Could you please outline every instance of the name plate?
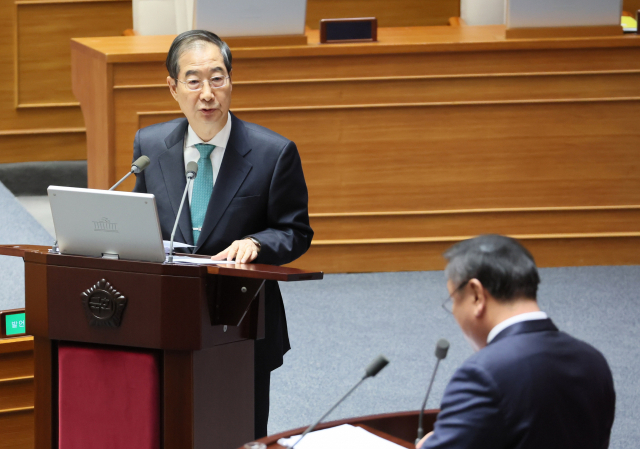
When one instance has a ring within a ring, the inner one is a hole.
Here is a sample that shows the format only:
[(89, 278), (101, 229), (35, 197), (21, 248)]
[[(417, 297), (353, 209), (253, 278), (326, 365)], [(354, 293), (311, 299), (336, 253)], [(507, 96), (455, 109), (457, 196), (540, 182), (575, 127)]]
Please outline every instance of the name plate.
[(320, 22), (320, 43), (326, 43), (359, 42), (377, 42), (377, 18), (346, 18), (344, 19), (322, 19)]

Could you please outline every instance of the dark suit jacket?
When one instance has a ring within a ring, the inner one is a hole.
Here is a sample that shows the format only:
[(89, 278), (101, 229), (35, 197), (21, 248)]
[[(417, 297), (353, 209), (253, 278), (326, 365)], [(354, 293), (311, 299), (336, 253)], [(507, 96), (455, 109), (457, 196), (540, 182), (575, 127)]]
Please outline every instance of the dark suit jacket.
[(615, 395), (611, 372), (602, 354), (588, 344), (559, 331), (550, 319), (517, 323), (501, 331), (489, 345), (472, 356), (456, 371), (445, 391), (434, 432), (421, 449), (445, 448), (528, 449), (602, 449), (608, 447), (611, 427), (614, 419)]
[[(261, 249), (255, 263), (282, 265), (297, 259), (309, 249), (313, 235), (308, 216), (308, 194), (297, 148), (293, 142), (263, 127), (240, 120), (232, 114), (231, 132), (198, 241), (194, 243), (188, 200), (185, 202), (174, 240), (196, 245), (195, 253), (214, 255), (226, 248), (235, 240), (252, 235), (261, 242)], [(186, 117), (140, 129), (137, 133), (134, 142), (133, 160), (145, 154), (152, 160), (147, 169), (137, 176), (134, 191), (151, 193), (155, 195), (163, 238), (169, 240), (186, 183), (183, 147), (188, 123)], [(263, 357), (270, 370), (282, 365), (282, 356), (290, 348), (283, 303), (277, 281), (268, 281), (266, 287), (266, 316), (265, 339), (256, 343), (257, 357)]]

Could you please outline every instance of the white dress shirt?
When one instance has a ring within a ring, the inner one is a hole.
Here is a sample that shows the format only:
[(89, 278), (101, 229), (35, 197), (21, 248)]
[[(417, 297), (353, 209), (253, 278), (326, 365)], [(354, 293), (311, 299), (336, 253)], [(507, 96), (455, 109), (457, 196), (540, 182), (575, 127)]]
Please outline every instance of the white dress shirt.
[(488, 335), (487, 340), (487, 345), (503, 330), (517, 323), (525, 321), (547, 319), (548, 317), (546, 313), (541, 311), (536, 311), (534, 312), (525, 313), (514, 316), (503, 321), (497, 325), (492, 329)]
[[(184, 141), (184, 150), (185, 178), (186, 176), (186, 167), (189, 162), (193, 161), (197, 162), (201, 155), (195, 145), (201, 143), (216, 145), (210, 156), (213, 170), (213, 183), (214, 187), (218, 175), (230, 134), (231, 128), (231, 116), (229, 112), (227, 122), (223, 128), (210, 140), (206, 142), (199, 138), (191, 126), (189, 124)], [(189, 187), (188, 196), (189, 204), (191, 204), (192, 191), (193, 187), (193, 181)]]

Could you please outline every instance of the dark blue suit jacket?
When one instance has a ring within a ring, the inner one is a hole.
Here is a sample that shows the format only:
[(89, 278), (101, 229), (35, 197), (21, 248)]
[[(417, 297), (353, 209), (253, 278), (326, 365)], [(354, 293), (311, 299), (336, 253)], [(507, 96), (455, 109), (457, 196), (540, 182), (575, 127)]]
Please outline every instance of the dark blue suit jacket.
[(499, 449), (503, 448), (524, 449), (602, 449), (608, 447), (611, 428), (614, 420), (615, 394), (611, 372), (602, 354), (588, 344), (559, 331), (549, 319), (517, 323), (501, 331), (489, 345), (472, 356), (456, 371), (445, 391), (434, 432), (421, 449), (447, 448), (451, 449), (474, 448)]
[[(261, 242), (261, 250), (255, 263), (282, 265), (293, 261), (306, 252), (310, 245), (313, 235), (308, 216), (308, 194), (298, 151), (293, 142), (263, 127), (240, 120), (232, 114), (231, 132), (198, 241), (194, 244), (189, 205), (185, 202), (175, 237), (176, 241), (196, 245), (195, 253), (213, 255), (228, 247), (233, 241), (252, 235)], [(163, 238), (169, 240), (186, 183), (183, 145), (188, 123), (186, 117), (140, 129), (137, 133), (134, 142), (133, 160), (145, 154), (152, 160), (147, 169), (137, 176), (134, 191), (151, 193), (155, 195)], [(256, 343), (256, 353), (271, 370), (282, 364), (282, 356), (290, 348), (283, 303), (277, 281), (266, 281), (265, 339)]]

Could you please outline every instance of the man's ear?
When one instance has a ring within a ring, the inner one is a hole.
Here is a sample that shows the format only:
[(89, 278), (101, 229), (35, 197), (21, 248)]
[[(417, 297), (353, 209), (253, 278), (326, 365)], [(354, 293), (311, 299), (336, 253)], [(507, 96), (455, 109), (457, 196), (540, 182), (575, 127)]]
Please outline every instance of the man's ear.
[(487, 291), (482, 284), (478, 279), (471, 279), (468, 283), (474, 296), (474, 317), (479, 318), (485, 314), (486, 310), (488, 295)]
[(171, 93), (174, 99), (177, 101), (177, 86), (176, 82), (171, 76), (167, 76), (167, 83), (169, 87)]

